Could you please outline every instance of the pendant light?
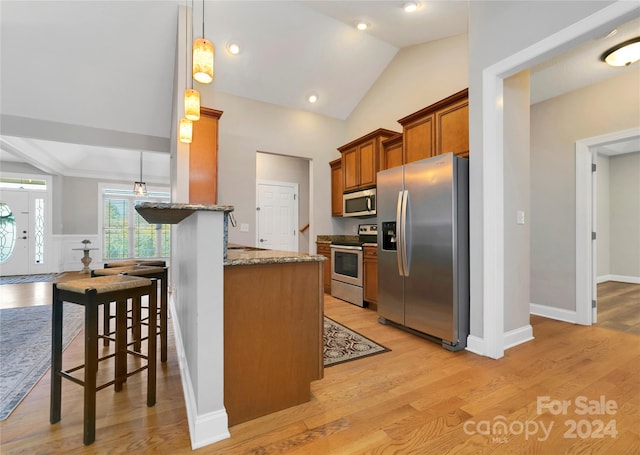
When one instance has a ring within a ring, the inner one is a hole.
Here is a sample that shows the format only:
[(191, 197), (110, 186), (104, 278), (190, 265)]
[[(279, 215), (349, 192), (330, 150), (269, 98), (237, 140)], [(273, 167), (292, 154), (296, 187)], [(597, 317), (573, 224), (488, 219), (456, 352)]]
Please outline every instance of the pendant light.
[(202, 1), (202, 37), (193, 41), (193, 78), (197, 81), (203, 84), (208, 84), (212, 82), (214, 78), (214, 47), (212, 43), (205, 38), (204, 27), (204, 0)]
[(193, 124), (191, 120), (184, 118), (180, 120), (179, 127), (179, 138), (180, 142), (187, 143), (192, 143)]
[(140, 181), (135, 181), (133, 191), (136, 196), (146, 196), (147, 194), (146, 183), (142, 181), (142, 172), (143, 154), (144, 153), (140, 152)]

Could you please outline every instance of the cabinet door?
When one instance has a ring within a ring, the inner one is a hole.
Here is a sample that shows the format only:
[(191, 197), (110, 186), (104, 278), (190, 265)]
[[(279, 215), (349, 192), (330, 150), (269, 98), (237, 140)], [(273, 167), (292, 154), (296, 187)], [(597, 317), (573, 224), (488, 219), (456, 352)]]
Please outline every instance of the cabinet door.
[(357, 149), (358, 148), (354, 147), (351, 149), (347, 150), (342, 153), (343, 186), (343, 191), (349, 191), (358, 189), (359, 183), (358, 179), (359, 177), (359, 163)]
[(389, 145), (384, 146), (383, 153), (384, 158), (380, 170), (384, 170), (403, 165), (403, 144), (402, 139)]
[(324, 256), (327, 260), (324, 261), (324, 284), (324, 292), (331, 294), (331, 257), (330, 248), (329, 244), (323, 243), (317, 243), (317, 254)]
[(377, 165), (376, 164), (376, 144), (374, 139), (372, 139), (358, 146), (359, 164), (359, 187), (368, 187), (375, 186), (376, 182)]
[(343, 212), (343, 191), (342, 160), (338, 159), (330, 162), (331, 170), (331, 202), (332, 216), (342, 216)]
[(434, 115), (428, 115), (428, 116), (418, 119), (404, 126), (403, 130), (404, 140), (404, 145), (403, 149), (404, 155), (404, 164), (433, 156), (434, 144)]
[(363, 286), (364, 300), (377, 307), (378, 285), (378, 276), (377, 253), (377, 247), (364, 247), (364, 259), (363, 263), (364, 269), (364, 281)]
[(467, 98), (440, 110), (435, 113), (436, 121), (436, 135), (437, 139), (436, 154), (443, 154), (451, 152), (459, 156), (468, 157), (469, 153), (468, 100)]

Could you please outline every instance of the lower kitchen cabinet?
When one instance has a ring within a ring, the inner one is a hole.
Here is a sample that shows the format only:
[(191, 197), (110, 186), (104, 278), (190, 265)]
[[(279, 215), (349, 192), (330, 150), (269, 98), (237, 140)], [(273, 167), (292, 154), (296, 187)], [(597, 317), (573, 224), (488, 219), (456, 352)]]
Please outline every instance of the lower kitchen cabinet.
[(377, 246), (364, 246), (363, 262), (364, 268), (364, 283), (363, 288), (364, 299), (372, 310), (377, 310), (378, 282)]
[(317, 254), (325, 257), (326, 259), (324, 262), (324, 292), (330, 294), (331, 292), (331, 252), (330, 243), (321, 242), (317, 242)]

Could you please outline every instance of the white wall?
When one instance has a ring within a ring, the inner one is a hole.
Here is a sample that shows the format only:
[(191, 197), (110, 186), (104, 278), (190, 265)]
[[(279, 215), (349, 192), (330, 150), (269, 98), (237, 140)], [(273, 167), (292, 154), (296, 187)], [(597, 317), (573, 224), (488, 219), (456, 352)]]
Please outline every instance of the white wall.
[[(260, 151), (310, 159), (312, 171), (310, 177), (311, 210), (309, 215), (310, 225), (309, 237), (315, 241), (316, 234), (333, 234), (330, 203), (330, 168), (328, 162), (335, 158), (336, 148), (346, 142), (345, 122), (311, 113), (294, 110), (214, 91), (202, 92), (202, 105), (224, 111), (219, 123), (219, 166), (218, 203), (233, 205), (238, 226), (229, 228), (229, 241), (236, 243), (255, 246), (256, 170), (256, 152)], [(239, 233), (240, 223), (249, 223), (249, 233)]]
[[(378, 128), (384, 128), (399, 132), (403, 130), (397, 120), (421, 109), (463, 89), (468, 87), (468, 57), (467, 34), (456, 36), (401, 49), (373, 86), (347, 119), (347, 133), (350, 141)], [(333, 156), (338, 159), (340, 153), (336, 151)]]
[(640, 152), (612, 156), (610, 160), (610, 273), (615, 276), (636, 278), (640, 280)]
[[(526, 70), (505, 80), (504, 87), (505, 112), (504, 117), (505, 152), (504, 163), (504, 187), (513, 189), (505, 194), (504, 227), (505, 256), (504, 323), (504, 332), (520, 331), (522, 337), (510, 340), (510, 344), (516, 344), (530, 338), (529, 314), (530, 298), (530, 219), (530, 151), (529, 128), (530, 121), (529, 110), (530, 100), (529, 71)], [(517, 214), (520, 210), (524, 216), (524, 224), (517, 224)]]
[(640, 87), (638, 83), (640, 73), (640, 69), (534, 105), (531, 109), (532, 228), (532, 271), (531, 294), (533, 303), (567, 310), (575, 311), (576, 288), (575, 237), (576, 226), (575, 211), (575, 142), (583, 138), (592, 137), (640, 126)]

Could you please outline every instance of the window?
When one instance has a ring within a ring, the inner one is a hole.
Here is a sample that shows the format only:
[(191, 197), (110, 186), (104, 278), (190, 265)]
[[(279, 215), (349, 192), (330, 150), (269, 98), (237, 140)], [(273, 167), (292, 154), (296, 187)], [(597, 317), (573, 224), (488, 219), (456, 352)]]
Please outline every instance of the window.
[(168, 192), (156, 191), (149, 191), (147, 197), (141, 198), (135, 195), (131, 189), (114, 188), (113, 185), (101, 185), (102, 189), (103, 253), (104, 260), (109, 260), (129, 258), (141, 258), (168, 257), (170, 253), (170, 225), (150, 224), (135, 211), (135, 204), (148, 201), (155, 202), (170, 202), (170, 196)]

